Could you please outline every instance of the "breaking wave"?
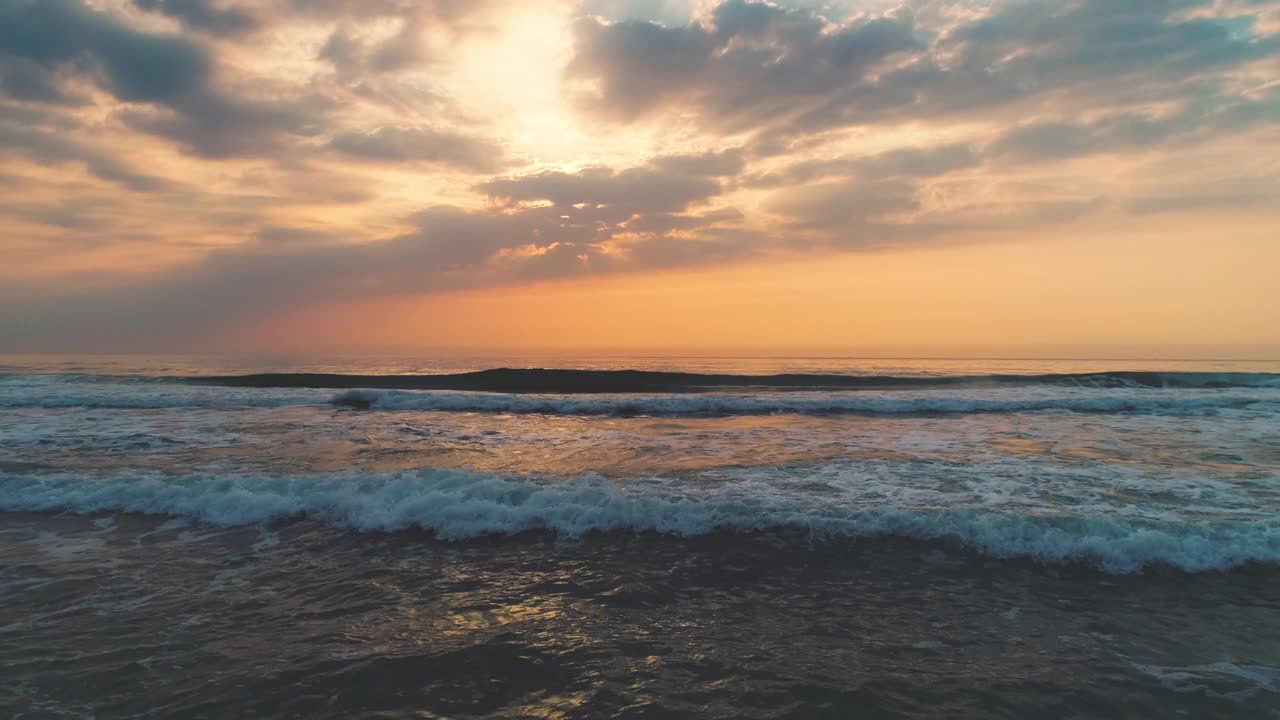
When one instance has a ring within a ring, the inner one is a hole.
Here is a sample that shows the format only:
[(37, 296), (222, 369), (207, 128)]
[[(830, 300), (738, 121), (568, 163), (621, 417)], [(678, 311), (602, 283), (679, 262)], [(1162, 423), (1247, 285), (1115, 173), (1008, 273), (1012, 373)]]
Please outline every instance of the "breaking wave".
[(420, 527), (447, 541), (544, 529), (571, 537), (605, 531), (653, 532), (678, 536), (695, 536), (717, 531), (753, 532), (774, 529), (800, 529), (814, 542), (891, 536), (958, 543), (975, 551), (999, 558), (1026, 557), (1045, 562), (1087, 562), (1113, 573), (1133, 573), (1151, 565), (1166, 565), (1190, 572), (1222, 570), (1250, 563), (1280, 564), (1280, 519), (1263, 517), (1212, 521), (1170, 518), (1157, 520), (1101, 515), (1018, 514), (1002, 506), (887, 506), (856, 490), (834, 493), (790, 493), (766, 482), (701, 483), (675, 478), (633, 478), (620, 482), (592, 476), (568, 480), (447, 470), (421, 470), (396, 473), (344, 473), (284, 476), (123, 474), (95, 476), (68, 474), (0, 474), (0, 509), (9, 511), (130, 512), (186, 517), (227, 527), (300, 517), (348, 529), (390, 532)]
[(831, 393), (691, 394), (646, 395), (554, 395), (354, 390), (339, 394), (330, 401), (335, 405), (363, 409), (413, 411), (436, 411), (582, 415), (738, 415), (761, 414), (953, 414), (1058, 411), (1089, 413), (1154, 412), (1171, 414), (1192, 413), (1259, 405), (1280, 406), (1280, 397), (1262, 397), (1255, 393), (1140, 394), (1136, 393), (1080, 394), (1056, 394), (1025, 397), (971, 396), (949, 394), (907, 395), (898, 393), (856, 394)]
[(1000, 374), (957, 376), (896, 376), (812, 374), (751, 375), (625, 370), (524, 369), (501, 368), (474, 372), (430, 375), (366, 375), (306, 373), (281, 373), (232, 376), (205, 376), (184, 378), (189, 383), (233, 387), (288, 388), (460, 390), (465, 391), (516, 393), (651, 393), (694, 392), (727, 388), (749, 388), (779, 390), (833, 389), (856, 390), (928, 388), (971, 386), (1007, 386), (1046, 385), (1064, 387), (1113, 388), (1280, 388), (1280, 374), (1235, 372), (1146, 372), (1134, 371), (1044, 374)]
[(235, 388), (173, 384), (90, 383), (57, 385), (12, 385), (0, 388), (0, 408), (183, 409), (237, 410), (309, 406), (372, 410), (616, 416), (639, 415), (670, 416), (713, 416), (785, 414), (851, 414), (874, 415), (1056, 412), (1091, 413), (1143, 413), (1177, 415), (1200, 414), (1233, 409), (1280, 412), (1280, 389), (1258, 389), (1154, 391), (1127, 389), (1104, 390), (1038, 387), (989, 389), (941, 388), (913, 392), (891, 391), (842, 392), (836, 391), (636, 394), (534, 394), (358, 389), (339, 393), (317, 388)]

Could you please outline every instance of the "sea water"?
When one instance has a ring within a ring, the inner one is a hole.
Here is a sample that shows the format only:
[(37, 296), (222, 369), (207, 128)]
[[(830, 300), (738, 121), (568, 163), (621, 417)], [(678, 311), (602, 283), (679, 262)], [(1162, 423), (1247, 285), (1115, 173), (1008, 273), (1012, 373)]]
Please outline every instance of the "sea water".
[(1273, 717), (1280, 704), (1280, 368), (1274, 363), (1218, 362), (647, 358), (255, 359), (251, 358), (0, 356), (0, 667), (0, 710), (28, 716), (571, 717), (1167, 717)]

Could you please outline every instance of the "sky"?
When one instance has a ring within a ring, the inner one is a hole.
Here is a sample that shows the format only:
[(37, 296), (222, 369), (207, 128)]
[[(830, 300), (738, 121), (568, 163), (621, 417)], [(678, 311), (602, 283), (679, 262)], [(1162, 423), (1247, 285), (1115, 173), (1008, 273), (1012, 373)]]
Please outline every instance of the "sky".
[(792, 0), (0, 0), (0, 351), (427, 352), (526, 351), (1048, 357), (1280, 358), (1280, 3), (1269, 0)]

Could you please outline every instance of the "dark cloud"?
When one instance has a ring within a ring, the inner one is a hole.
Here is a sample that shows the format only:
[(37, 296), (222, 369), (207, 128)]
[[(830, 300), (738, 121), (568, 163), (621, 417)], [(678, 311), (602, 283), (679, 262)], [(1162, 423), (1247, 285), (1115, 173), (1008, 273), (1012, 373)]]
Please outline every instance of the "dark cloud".
[[(816, 11), (738, 0), (720, 3), (685, 25), (579, 18), (565, 80), (596, 129), (651, 119), (686, 153), (660, 155), (632, 166), (488, 176), (509, 169), (502, 144), (450, 101), (434, 75), (404, 72), (455, 59), (438, 39), (466, 31), (477, 4), (463, 0), (131, 0), (136, 8), (171, 19), (178, 34), (142, 30), (135, 12), (81, 0), (0, 0), (0, 156), (47, 166), (79, 165), (96, 178), (136, 192), (89, 198), (97, 184), (62, 177), (39, 189), (49, 174), (15, 163), (0, 179), (9, 194), (45, 189), (36, 200), (9, 199), (0, 210), (19, 227), (45, 226), (11, 242), (34, 257), (56, 243), (77, 248), (119, 241), (145, 220), (182, 239), (137, 236), (135, 246), (185, 241), (209, 255), (176, 272), (125, 287), (38, 284), (0, 289), (0, 333), (14, 343), (40, 336), (165, 337), (235, 326), (284, 306), (727, 262), (783, 248), (803, 251), (929, 241), (958, 230), (1021, 228), (1066, 222), (1104, 207), (1137, 215), (1200, 207), (1258, 208), (1275, 199), (1264, 167), (1252, 181), (1222, 185), (1198, 168), (1184, 168), (1189, 185), (1143, 184), (1115, 197), (1096, 197), (1086, 179), (1026, 180), (1063, 159), (1106, 153), (1166, 153), (1280, 121), (1280, 91), (1262, 65), (1280, 58), (1280, 35), (1263, 35), (1209, 0), (1005, 0), (961, 5), (933, 0), (833, 21)], [(430, 207), (411, 217), (377, 217), (376, 208), (346, 208), (352, 233), (333, 227), (280, 227), (304, 207), (368, 203), (393, 181), (376, 173), (388, 166), (478, 173), (473, 208)], [(150, 176), (131, 157), (90, 137), (102, 127), (118, 138), (122, 128), (162, 138), (200, 159), (243, 158), (268, 162), (211, 163), (194, 172), (214, 186), (201, 190)], [(233, 61), (279, 37), (321, 62), (289, 79), (254, 78)], [(948, 142), (871, 154), (844, 154), (852, 139), (890, 137), (862, 129), (877, 123)], [(744, 213), (727, 205), (743, 187), (776, 190)], [(535, 162), (593, 162), (591, 157), (548, 157), (529, 150)], [(236, 248), (221, 246), (232, 237), (250, 238)]]
[(556, 213), (587, 223), (618, 223), (639, 215), (658, 213), (675, 213), (710, 199), (721, 192), (721, 184), (708, 178), (647, 168), (629, 168), (622, 170), (603, 168), (587, 168), (576, 173), (546, 172), (511, 178), (501, 178), (480, 184), (475, 188), (496, 200), (509, 203), (548, 201)]
[(837, 88), (861, 81), (882, 61), (918, 46), (912, 35), (911, 15), (903, 13), (855, 21), (836, 28), (811, 11), (733, 0), (717, 6), (708, 21), (670, 29), (651, 22), (628, 21), (611, 24), (588, 18), (578, 24), (576, 54), (568, 69), (571, 77), (593, 80), (599, 87), (599, 94), (586, 100), (588, 109), (599, 116), (621, 121), (635, 120), (672, 103), (692, 103), (707, 124), (726, 131), (748, 130), (790, 114)]
[(565, 221), (555, 208), (536, 208), (514, 213), (470, 211), (448, 206), (425, 209), (412, 219), (418, 228), (409, 233), (376, 242), (346, 243), (338, 233), (270, 226), (239, 247), (212, 252), (205, 260), (175, 272), (126, 286), (57, 292), (29, 286), (0, 304), (0, 335), (25, 347), (75, 332), (85, 342), (116, 346), (158, 336), (173, 342), (236, 327), (271, 310), (303, 304), (433, 292), (722, 261), (752, 252), (754, 235), (747, 233), (683, 240), (660, 235), (633, 239), (625, 246), (606, 250), (601, 244), (611, 234)]
[[(1276, 49), (1276, 42), (1236, 31), (1222, 18), (1184, 16), (1186, 10), (1212, 7), (1212, 3), (1199, 0), (1083, 0), (1073, 3), (1001, 3), (987, 16), (949, 31), (940, 44), (958, 66), (974, 70), (984, 68), (1033, 92), (1061, 89), (1123, 91), (1126, 79), (1140, 77), (1158, 92), (1166, 85), (1265, 56)], [(1141, 94), (1147, 88), (1129, 87), (1128, 92)]]
[(317, 58), (329, 62), (343, 79), (366, 78), (372, 75), (400, 71), (423, 63), (428, 60), (427, 48), (422, 38), (423, 22), (420, 15), (408, 15), (401, 22), (400, 29), (392, 36), (376, 43), (371, 43), (353, 32), (349, 26), (341, 25), (335, 29), (318, 52)]
[(662, 170), (688, 175), (722, 177), (735, 176), (742, 172), (745, 165), (745, 153), (739, 148), (720, 151), (710, 151), (702, 153), (659, 156), (650, 162), (653, 166)]
[(170, 139), (188, 152), (210, 158), (259, 155), (273, 157), (286, 154), (290, 147), (284, 139), (317, 136), (325, 130), (327, 115), (335, 106), (335, 102), (326, 96), (315, 95), (289, 100), (263, 101), (241, 98), (218, 92), (193, 94), (174, 104), (149, 110), (126, 110), (119, 115), (126, 125), (136, 130)]
[(266, 226), (253, 233), (251, 242), (260, 247), (281, 249), (286, 248), (302, 248), (341, 244), (344, 235), (340, 232), (311, 228), (301, 228), (285, 226)]
[(365, 133), (350, 132), (340, 133), (329, 142), (328, 147), (347, 156), (375, 162), (392, 163), (406, 163), (419, 162), (439, 164), (470, 172), (494, 172), (501, 168), (503, 151), (497, 143), (485, 139), (450, 131), (416, 127), (395, 127), (387, 126)]
[(134, 129), (172, 139), (191, 152), (212, 157), (277, 153), (284, 138), (318, 134), (332, 102), (316, 94), (306, 98), (261, 100), (235, 96), (215, 86), (214, 60), (207, 47), (186, 36), (139, 32), (106, 13), (91, 9), (78, 0), (50, 0), (39, 2), (5, 0), (0, 6), (0, 59), (7, 55), (49, 70), (60, 69), (97, 82), (122, 102), (149, 105), (151, 109), (130, 109), (121, 114), (123, 121)]
[(77, 0), (5, 0), (0, 6), (0, 54), (15, 56), (49, 69), (81, 63), (77, 68), (100, 76), (105, 86), (120, 100), (139, 102), (172, 102), (191, 91), (207, 84), (212, 72), (212, 60), (205, 48), (178, 36), (137, 32), (102, 12), (92, 10)]
[(592, 98), (588, 108), (601, 116), (623, 121), (637, 119), (684, 95), (700, 77), (715, 48), (714, 42), (710, 35), (698, 25), (681, 28), (667, 28), (652, 22), (626, 21), (608, 25), (593, 19), (584, 19), (578, 23), (576, 54), (568, 68), (570, 76), (592, 79), (599, 83), (599, 97)]
[(185, 27), (198, 31), (220, 36), (236, 36), (249, 33), (260, 27), (260, 20), (256, 15), (242, 8), (232, 5), (221, 5), (211, 0), (134, 0), (134, 4), (141, 9), (166, 15), (179, 21)]
[(0, 216), (13, 217), (32, 224), (48, 226), (76, 232), (62, 234), (57, 243), (64, 248), (68, 246), (82, 249), (95, 245), (105, 245), (113, 240), (108, 232), (103, 232), (110, 224), (109, 217), (115, 205), (111, 198), (97, 196), (81, 195), (73, 200), (63, 199), (51, 202), (35, 202), (28, 200), (17, 202), (0, 202)]
[(306, 18), (324, 21), (339, 19), (376, 19), (416, 15), (441, 24), (457, 23), (488, 4), (487, 0), (268, 0), (277, 15)]
[(868, 178), (907, 177), (921, 178), (941, 175), (954, 171), (978, 166), (982, 159), (968, 142), (928, 147), (905, 147), (874, 155), (841, 157), (823, 160), (810, 160), (796, 163), (782, 170), (746, 178), (744, 183), (750, 187), (774, 187), (807, 183), (822, 178), (861, 176)]
[(980, 159), (970, 144), (964, 142), (928, 147), (911, 147), (901, 148), (854, 160), (853, 167), (863, 175), (878, 176), (931, 177), (962, 169), (970, 168), (979, 164)]
[(1181, 144), (1218, 139), (1263, 123), (1280, 122), (1280, 89), (1274, 89), (1256, 99), (1213, 97), (1162, 116), (1132, 112), (1110, 113), (1088, 122), (1040, 121), (1016, 126), (995, 139), (985, 150), (989, 156), (1025, 161), (1042, 161), (1118, 151), (1136, 151), (1157, 148), (1175, 141)]
[(69, 91), (53, 70), (24, 58), (10, 58), (6, 60), (0, 60), (0, 93), (16, 100), (29, 101), (56, 105), (75, 106), (84, 104), (87, 100), (79, 94)]
[(837, 232), (855, 229), (884, 216), (899, 212), (914, 210), (919, 207), (916, 183), (905, 179), (893, 179), (874, 181), (850, 180), (820, 183), (778, 192), (771, 197), (766, 209), (776, 214), (786, 217), (792, 227), (810, 229), (820, 229)]
[(7, 152), (23, 156), (34, 162), (45, 165), (57, 165), (67, 163), (78, 163), (97, 178), (118, 184), (131, 190), (142, 192), (153, 192), (172, 189), (175, 184), (165, 179), (149, 175), (132, 168), (124, 162), (103, 150), (78, 142), (55, 132), (19, 125), (12, 125), (0, 120), (0, 154)]
[(841, 128), (911, 119), (937, 120), (954, 115), (990, 116), (1022, 104), (1044, 104), (1060, 113), (1139, 103), (1203, 100), (1205, 88), (1222, 84), (1220, 72), (1274, 55), (1280, 48), (1280, 35), (1256, 36), (1223, 18), (1193, 17), (1186, 11), (1212, 5), (1206, 0), (1153, 0), (1146, 2), (1091, 0), (1070, 3), (1005, 1), (969, 10), (977, 18), (946, 25), (900, 8), (879, 16), (863, 15), (843, 24), (830, 23), (811, 11), (735, 0), (718, 5), (705, 19), (679, 28), (644, 22), (608, 23), (591, 17), (578, 23), (576, 56), (568, 68), (571, 78), (593, 81), (596, 89), (584, 102), (594, 115), (614, 122), (628, 122), (670, 109), (692, 109), (703, 127), (714, 132), (760, 132), (762, 151), (781, 151), (791, 138)]
[(56, 302), (38, 291), (0, 312), (0, 328), (21, 331), (32, 343), (31, 328), (57, 327), (63, 333), (72, 328), (122, 339), (144, 325), (150, 335), (177, 337), (197, 326), (207, 331), (236, 326), (271, 309), (300, 304), (443, 291), (716, 262), (747, 255), (767, 246), (760, 234), (739, 227), (744, 218), (735, 208), (717, 208), (688, 214), (685, 210), (713, 199), (721, 188), (713, 179), (657, 169), (647, 165), (616, 171), (597, 168), (575, 173), (541, 173), (497, 179), (479, 186), (503, 204), (480, 211), (448, 206), (430, 207), (410, 217), (413, 231), (376, 241), (354, 241), (335, 231), (264, 226), (238, 247), (213, 251), (202, 262), (153, 280), (124, 287), (58, 294)]
[[(229, 293), (252, 308), (315, 300), (318, 292), (328, 299), (426, 292), (639, 268), (655, 263), (680, 264), (676, 258), (663, 259), (650, 242), (659, 241), (683, 258), (698, 254), (696, 249), (716, 247), (719, 256), (726, 240), (707, 241), (663, 239), (674, 223), (664, 210), (679, 210), (712, 197), (719, 186), (702, 178), (687, 178), (677, 194), (655, 192), (659, 184), (671, 185), (685, 176), (662, 174), (643, 167), (614, 173), (586, 171), (578, 174), (539, 174), (494, 181), (493, 193), (514, 200), (555, 200), (557, 204), (470, 210), (449, 206), (430, 207), (409, 218), (416, 230), (380, 241), (352, 243), (334, 232), (270, 227), (258, 231), (252, 242), (213, 254), (172, 289), (217, 298)], [(693, 216), (700, 227), (736, 223), (742, 216), (734, 209), (722, 209)], [(625, 235), (626, 249), (606, 250), (604, 245)], [(621, 213), (633, 223), (612, 220)], [(643, 247), (643, 264), (633, 257)]]
[(551, 171), (511, 178), (501, 178), (478, 185), (477, 189), (493, 198), (509, 202), (547, 201), (561, 208), (571, 208), (577, 204), (605, 210), (607, 215), (621, 221), (634, 214), (681, 211), (693, 204), (705, 201), (719, 193), (722, 187), (712, 179), (675, 172), (639, 167), (618, 171), (597, 166), (574, 173)]
[(737, 208), (723, 208), (717, 210), (696, 214), (655, 213), (636, 217), (622, 224), (626, 232), (664, 235), (674, 232), (701, 229), (723, 224), (736, 225), (746, 218)]
[(364, 47), (360, 40), (354, 37), (348, 29), (340, 27), (333, 31), (317, 53), (317, 59), (328, 62), (342, 74), (354, 73), (359, 70), (364, 63)]
[(423, 23), (420, 15), (414, 14), (403, 18), (399, 31), (393, 36), (372, 49), (369, 54), (367, 64), (368, 69), (375, 72), (392, 72), (411, 67), (424, 61), (427, 57), (427, 51), (422, 39)]
[(1164, 184), (1157, 188), (1142, 190), (1126, 203), (1130, 211), (1140, 216), (1163, 213), (1184, 212), (1198, 210), (1224, 210), (1235, 213), (1252, 208), (1280, 208), (1280, 183), (1263, 173), (1247, 174), (1231, 171), (1225, 172), (1219, 171), (1220, 175), (1207, 182), (1200, 176)]
[[(423, 35), (429, 30), (444, 30), (457, 35), (467, 31), (466, 18), (487, 6), (487, 0), (419, 0), (415, 2), (402, 2), (395, 0), (285, 0), (279, 12), (337, 23), (317, 54), (317, 59), (328, 62), (342, 81), (366, 81), (375, 76), (417, 67), (431, 62), (435, 59)], [(371, 39), (360, 23), (370, 20), (399, 22), (398, 28), (390, 36)]]

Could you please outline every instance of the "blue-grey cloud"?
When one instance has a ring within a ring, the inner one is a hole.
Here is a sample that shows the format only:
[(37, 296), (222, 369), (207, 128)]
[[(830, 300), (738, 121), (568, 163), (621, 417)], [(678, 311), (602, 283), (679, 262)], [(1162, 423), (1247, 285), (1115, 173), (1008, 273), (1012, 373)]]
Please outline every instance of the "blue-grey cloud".
[(331, 103), (323, 97), (265, 101), (239, 97), (219, 88), (215, 82), (215, 59), (208, 47), (186, 36), (138, 31), (107, 13), (90, 8), (78, 0), (4, 0), (0, 5), (0, 65), (12, 60), (36, 64), (48, 71), (59, 70), (96, 82), (122, 102), (151, 106), (149, 110), (132, 109), (122, 115), (128, 125), (138, 130), (173, 139), (190, 152), (215, 157), (277, 151), (286, 137), (316, 134)]
[(598, 117), (614, 122), (631, 122), (671, 109), (692, 109), (709, 132), (759, 132), (763, 151), (785, 150), (779, 139), (835, 129), (913, 119), (939, 120), (949, 116), (989, 116), (1031, 103), (1050, 103), (1061, 112), (1146, 102), (1203, 101), (1206, 86), (1221, 85), (1220, 72), (1268, 57), (1280, 50), (1280, 36), (1260, 36), (1220, 18), (1187, 16), (1187, 11), (1210, 3), (1188, 0), (1044, 2), (996, 1), (979, 18), (943, 28), (919, 25), (913, 12), (900, 8), (881, 16), (861, 16), (843, 24), (833, 24), (815, 13), (742, 0), (722, 3), (704, 20), (675, 28), (637, 21), (610, 23), (592, 17), (579, 22), (576, 57), (569, 67), (571, 77), (595, 81), (598, 93), (587, 96), (586, 107)]
[(867, 181), (851, 179), (809, 185), (778, 192), (771, 199), (767, 209), (787, 218), (790, 225), (797, 228), (830, 230), (835, 229), (848, 230), (861, 227), (889, 214), (918, 209), (915, 183), (904, 179), (894, 179)]
[[(465, 34), (478, 4), (464, 0), (132, 0), (132, 8), (74, 0), (0, 0), (0, 154), (7, 163), (1, 182), (12, 197), (39, 184), (39, 200), (0, 202), (0, 215), (45, 228), (17, 241), (31, 258), (44, 244), (78, 248), (127, 238), (141, 247), (161, 239), (135, 235), (138, 217), (181, 221), (206, 256), (173, 273), (130, 286), (26, 285), (0, 298), (0, 334), (12, 341), (84, 332), (125, 339), (135, 329), (159, 335), (241, 322), (268, 309), (294, 304), (427, 292), (732, 261), (784, 249), (802, 251), (936, 241), (953, 231), (1045, 227), (1104, 210), (1135, 216), (1193, 208), (1263, 209), (1277, 197), (1272, 170), (1256, 167), (1249, 183), (1197, 182), (1229, 172), (1174, 162), (1189, 149), (1204, 159), (1214, 143), (1246, 132), (1266, 158), (1280, 117), (1280, 87), (1273, 83), (1280, 38), (1249, 24), (1251, 5), (1195, 0), (999, 0), (977, 3), (937, 0), (835, 17), (816, 10), (741, 0), (710, 6), (691, 19), (668, 10), (618, 22), (583, 15), (574, 23), (574, 53), (562, 76), (586, 134), (636, 124), (617, 154), (629, 153), (638, 137), (671, 144), (617, 168), (574, 154), (505, 153), (500, 118), (466, 117), (429, 70), (460, 59), (423, 39)], [(1062, 160), (1105, 155), (1166, 160), (1186, 178), (1096, 190), (1088, 178), (1059, 178), (1086, 165)], [(438, 173), (452, 181), (451, 206), (432, 206), (406, 219), (401, 173)], [(244, 69), (255, 45), (284, 37), (307, 72), (265, 80)], [(299, 206), (339, 205), (354, 228), (281, 227)], [(100, 185), (22, 165), (72, 167), (129, 191), (106, 203)], [(176, 147), (189, 158), (144, 166), (128, 143), (145, 133), (148, 156)], [(171, 165), (186, 167), (215, 187), (152, 175)], [(882, 151), (850, 151), (904, 137), (912, 144)], [(231, 237), (249, 238), (237, 247), (221, 247)]]
[(990, 144), (986, 151), (989, 156), (1012, 158), (1025, 161), (1040, 161), (1120, 151), (1139, 151), (1157, 148), (1175, 142), (1183, 145), (1213, 140), (1263, 124), (1280, 122), (1280, 88), (1273, 87), (1256, 99), (1214, 97), (1181, 108), (1176, 112), (1160, 115), (1131, 112), (1110, 113), (1089, 121), (1042, 120), (1018, 125), (1005, 132)]
[(176, 183), (160, 177), (150, 175), (130, 166), (105, 150), (85, 144), (56, 133), (27, 126), (11, 124), (0, 119), (0, 152), (11, 152), (43, 165), (60, 165), (66, 163), (79, 163), (91, 174), (100, 179), (118, 184), (131, 190), (145, 192), (173, 189)]
[(547, 201), (562, 209), (572, 209), (576, 205), (583, 205), (615, 220), (623, 220), (635, 214), (681, 211), (694, 204), (708, 200), (721, 192), (721, 185), (710, 178), (677, 172), (639, 167), (616, 171), (609, 168), (597, 167), (571, 173), (552, 171), (508, 178), (500, 178), (478, 185), (477, 189), (496, 199), (512, 202)]
[(503, 151), (499, 144), (488, 139), (456, 132), (423, 127), (400, 127), (386, 126), (367, 132), (343, 132), (332, 138), (328, 144), (329, 148), (350, 157), (374, 162), (391, 163), (412, 163), (416, 162), (438, 164), (469, 172), (496, 172), (503, 165)]
[[(557, 207), (534, 207), (512, 213), (467, 210), (441, 205), (421, 211), (413, 217), (414, 231), (373, 242), (348, 242), (339, 234), (276, 227), (266, 228), (248, 243), (211, 253), (206, 259), (148, 282), (106, 288), (53, 292), (43, 287), (26, 287), (6, 298), (0, 293), (0, 331), (8, 343), (24, 347), (43, 346), (74, 333), (85, 343), (121, 348), (157, 336), (173, 342), (238, 326), (269, 309), (314, 303), (507, 285), (542, 280), (721, 262), (750, 254), (760, 238), (749, 231), (715, 234), (694, 240), (654, 234), (632, 242), (623, 250), (606, 251), (601, 244), (623, 230), (566, 219)], [(735, 218), (723, 214), (702, 219), (704, 226)]]
[(729, 177), (739, 175), (743, 170), (746, 163), (745, 153), (740, 147), (721, 151), (709, 151), (701, 153), (690, 153), (659, 156), (650, 162), (653, 166), (663, 170), (694, 176)]
[(813, 11), (788, 9), (762, 3), (732, 0), (717, 6), (706, 24), (695, 22), (683, 27), (667, 27), (641, 20), (607, 24), (591, 17), (580, 21), (577, 31), (577, 54), (568, 69), (571, 76), (597, 81), (600, 95), (586, 99), (586, 107), (595, 114), (616, 121), (634, 121), (673, 104), (689, 103), (698, 109), (704, 122), (721, 131), (746, 131), (790, 115), (841, 88), (864, 81), (880, 62), (918, 47), (909, 13), (860, 20), (835, 29)]
[(102, 12), (93, 10), (77, 0), (5, 0), (0, 6), (0, 53), (35, 63), (47, 69), (72, 66), (82, 73), (100, 77), (104, 85), (120, 100), (142, 102), (173, 102), (192, 91), (206, 86), (212, 73), (213, 62), (209, 53), (200, 45), (175, 35), (138, 32)]
[(401, 28), (393, 35), (376, 43), (371, 43), (355, 35), (346, 27), (341, 25), (334, 30), (319, 51), (316, 58), (329, 62), (341, 77), (346, 79), (359, 78), (406, 69), (426, 62), (428, 58), (427, 48), (422, 41), (423, 21), (416, 15), (410, 15), (401, 20)]
[(157, 12), (178, 20), (183, 26), (196, 31), (222, 36), (237, 36), (252, 32), (260, 27), (261, 21), (256, 15), (243, 8), (233, 5), (220, 5), (212, 0), (134, 0), (134, 4), (142, 10)]
[(744, 184), (750, 187), (770, 187), (793, 186), (825, 178), (859, 176), (876, 179), (896, 177), (922, 178), (942, 175), (953, 171), (976, 167), (981, 163), (981, 156), (970, 143), (951, 143), (937, 146), (906, 147), (871, 155), (841, 157), (829, 159), (800, 161), (778, 171), (745, 177)]
[(27, 59), (18, 57), (12, 57), (0, 62), (0, 93), (16, 100), (66, 106), (84, 105), (88, 101), (81, 95), (66, 88), (57, 76), (55, 70)]
[(674, 232), (683, 231), (699, 230), (721, 225), (739, 226), (746, 218), (740, 210), (729, 207), (694, 214), (654, 213), (636, 216), (622, 223), (620, 227), (629, 233), (641, 233), (657, 235), (666, 235)]

